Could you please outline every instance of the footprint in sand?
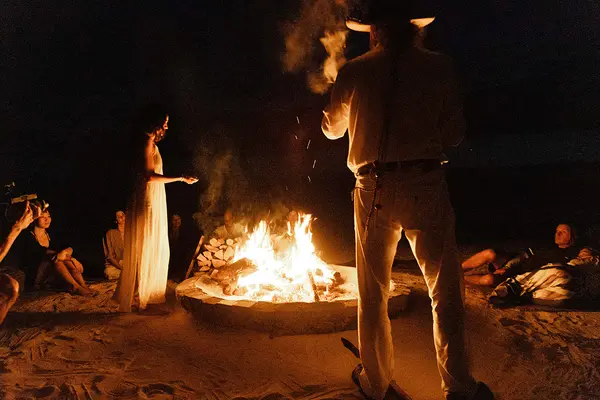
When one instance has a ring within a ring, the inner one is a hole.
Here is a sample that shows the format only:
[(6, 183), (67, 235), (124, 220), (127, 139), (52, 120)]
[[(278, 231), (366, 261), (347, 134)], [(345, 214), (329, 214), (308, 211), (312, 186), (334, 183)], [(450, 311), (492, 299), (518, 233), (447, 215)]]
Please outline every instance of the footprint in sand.
[(166, 398), (171, 399), (175, 392), (175, 388), (167, 384), (159, 383), (152, 383), (141, 387), (141, 391), (148, 397), (146, 398), (159, 399)]
[(139, 387), (133, 383), (124, 381), (114, 378), (106, 378), (103, 376), (96, 376), (92, 386), (93, 390), (103, 398), (114, 398), (118, 399), (135, 398), (139, 398)]
[(55, 335), (54, 339), (66, 341), (75, 341), (76, 339), (71, 337), (60, 334), (56, 336)]
[(59, 388), (55, 386), (45, 386), (38, 388), (25, 390), (25, 394), (29, 396), (33, 396), (33, 398), (38, 399), (56, 399), (60, 392)]

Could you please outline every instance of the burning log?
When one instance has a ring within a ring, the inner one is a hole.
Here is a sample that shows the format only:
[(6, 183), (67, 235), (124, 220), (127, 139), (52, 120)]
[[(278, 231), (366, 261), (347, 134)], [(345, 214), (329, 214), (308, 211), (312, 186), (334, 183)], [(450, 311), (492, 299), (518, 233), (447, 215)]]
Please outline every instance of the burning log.
[(317, 256), (311, 240), (310, 223), (310, 215), (301, 215), (292, 222), (288, 221), (288, 231), (283, 234), (272, 234), (267, 221), (261, 221), (252, 234), (244, 238), (211, 238), (196, 256), (196, 264), (201, 272), (205, 273), (204, 278), (210, 281), (215, 288), (226, 296), (238, 296), (272, 302), (326, 302), (346, 295), (348, 290), (340, 273), (333, 270)]
[(218, 270), (215, 269), (216, 273), (211, 274), (211, 278), (216, 281), (222, 287), (224, 295), (242, 295), (246, 293), (247, 289), (238, 287), (238, 279), (251, 274), (257, 271), (257, 267), (247, 259), (241, 259), (234, 263), (224, 266)]
[(312, 272), (308, 271), (308, 274), (309, 280), (311, 284), (314, 295), (314, 301), (316, 302), (320, 302), (320, 298), (319, 298), (317, 286), (315, 282), (314, 277)]

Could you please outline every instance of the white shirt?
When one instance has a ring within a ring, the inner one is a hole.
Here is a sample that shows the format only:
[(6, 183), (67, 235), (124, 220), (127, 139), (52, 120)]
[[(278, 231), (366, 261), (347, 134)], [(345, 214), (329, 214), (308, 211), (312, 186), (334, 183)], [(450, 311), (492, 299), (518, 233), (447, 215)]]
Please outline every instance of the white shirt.
[[(385, 155), (383, 161), (404, 161), (420, 159), (441, 159), (444, 147), (457, 145), (462, 141), (465, 126), (459, 93), (450, 60), (446, 56), (412, 47), (398, 57), (397, 75)], [(384, 120), (385, 105), (390, 77), (387, 53), (380, 45), (365, 54), (350, 61), (340, 70), (331, 95), (330, 103), (324, 111), (322, 130), (329, 139), (339, 139), (349, 132), (349, 150), (347, 162), (349, 169), (354, 172), (363, 165), (378, 160), (380, 136)]]

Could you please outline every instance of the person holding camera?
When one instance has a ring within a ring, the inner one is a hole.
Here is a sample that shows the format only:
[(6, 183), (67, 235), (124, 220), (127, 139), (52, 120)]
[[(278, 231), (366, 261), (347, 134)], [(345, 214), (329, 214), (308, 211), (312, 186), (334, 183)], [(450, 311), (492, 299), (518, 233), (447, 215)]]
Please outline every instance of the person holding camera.
[[(40, 212), (40, 208), (27, 202), (23, 213), (14, 224), (10, 232), (0, 246), (0, 262), (2, 262), (17, 238), (24, 229), (26, 229)], [(20, 287), (18, 281), (6, 273), (0, 273), (0, 324), (1, 326), (8, 312), (18, 299)]]
[(52, 219), (50, 212), (46, 210), (37, 218), (26, 243), (24, 250), (26, 273), (28, 275), (28, 282), (35, 289), (39, 289), (45, 286), (62, 286), (66, 285), (71, 294), (86, 296), (93, 296), (97, 293), (88, 287), (83, 277), (84, 269), (82, 265), (73, 255), (73, 249), (68, 247), (58, 250), (51, 248), (51, 239), (47, 230), (50, 226)]

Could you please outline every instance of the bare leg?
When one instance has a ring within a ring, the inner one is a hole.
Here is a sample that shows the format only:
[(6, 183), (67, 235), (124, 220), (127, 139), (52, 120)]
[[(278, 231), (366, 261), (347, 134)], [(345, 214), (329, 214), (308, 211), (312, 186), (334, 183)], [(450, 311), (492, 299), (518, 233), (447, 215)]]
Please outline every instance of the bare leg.
[(494, 286), (495, 284), (495, 275), (491, 274), (487, 274), (485, 275), (476, 275), (464, 276), (465, 281), (468, 283), (476, 285), (487, 286)]
[(0, 274), (0, 325), (2, 325), (7, 314), (10, 309), (14, 304), (18, 298), (19, 294), (19, 283), (14, 279), (10, 276), (6, 274)]
[(65, 280), (70, 287), (71, 292), (84, 295), (90, 295), (94, 293), (91, 290), (84, 286), (80, 285), (71, 272), (64, 261), (56, 261), (54, 265), (56, 270), (61, 277)]
[(487, 249), (473, 255), (462, 263), (462, 269), (468, 269), (475, 268), (492, 263), (496, 260), (496, 252), (492, 249)]
[[(74, 280), (82, 287), (87, 288), (87, 284), (83, 278), (82, 273), (78, 272), (84, 270), (80, 262), (73, 258), (72, 257), (70, 260), (65, 260), (64, 262)], [(80, 268), (77, 267), (79, 266)]]

